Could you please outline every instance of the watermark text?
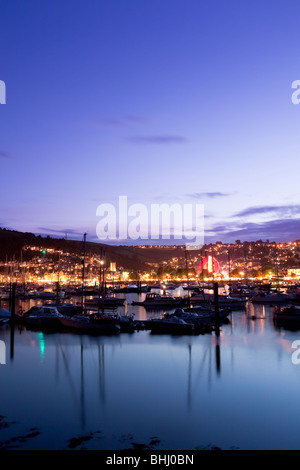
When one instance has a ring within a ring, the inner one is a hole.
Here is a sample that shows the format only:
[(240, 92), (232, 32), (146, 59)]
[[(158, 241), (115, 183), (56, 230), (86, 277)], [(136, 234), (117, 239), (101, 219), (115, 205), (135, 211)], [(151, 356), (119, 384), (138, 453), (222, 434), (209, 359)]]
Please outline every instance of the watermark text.
[(295, 340), (294, 342), (293, 340), (292, 347), (293, 349), (297, 349), (292, 353), (291, 359), (293, 364), (297, 365), (300, 364), (300, 340)]
[(6, 364), (6, 346), (4, 341), (0, 340), (0, 364)]
[(171, 204), (164, 203), (160, 204), (152, 203), (149, 208), (145, 204), (137, 203), (128, 205), (128, 201), (127, 196), (119, 196), (118, 204), (104, 203), (99, 205), (96, 211), (96, 216), (100, 218), (96, 228), (96, 232), (99, 239), (107, 241), (142, 240), (155, 240), (158, 242), (169, 240), (176, 242), (180, 240), (182, 244), (186, 245), (186, 249), (201, 249), (204, 244), (204, 208), (203, 204), (181, 204), (177, 203)]
[(6, 104), (6, 85), (4, 81), (2, 80), (0, 80), (0, 104)]

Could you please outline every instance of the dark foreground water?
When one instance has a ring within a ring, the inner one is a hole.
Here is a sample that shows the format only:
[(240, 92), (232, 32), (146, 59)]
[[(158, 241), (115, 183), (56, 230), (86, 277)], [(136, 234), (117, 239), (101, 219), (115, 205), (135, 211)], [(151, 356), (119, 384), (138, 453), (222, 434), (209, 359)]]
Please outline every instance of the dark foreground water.
[(279, 330), (274, 327), (271, 307), (249, 305), (246, 310), (231, 313), (229, 324), (223, 326), (219, 339), (214, 333), (196, 336), (153, 335), (146, 331), (109, 337), (59, 333), (47, 334), (16, 327), (13, 333), (8, 325), (0, 329), (2, 363), (0, 367), (0, 449), (123, 449), (188, 450), (212, 448), (231, 449), (300, 449), (299, 425), (300, 421), (300, 365), (292, 362), (292, 342), (300, 338), (300, 331)]

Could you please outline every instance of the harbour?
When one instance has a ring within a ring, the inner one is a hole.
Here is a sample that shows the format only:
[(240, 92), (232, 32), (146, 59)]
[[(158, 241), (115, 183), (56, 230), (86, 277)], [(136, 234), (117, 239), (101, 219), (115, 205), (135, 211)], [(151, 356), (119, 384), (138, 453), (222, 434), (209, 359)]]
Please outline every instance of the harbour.
[(300, 205), (298, 188), (300, 79), (297, 66), (300, 2), (247, 2), (156, 0), (140, 1), (46, 0), (33, 2), (0, 2), (1, 28), (0, 125), (1, 210), (0, 219), (0, 450), (30, 456), (30, 466), (39, 453), (45, 461), (65, 451), (86, 463), (86, 450), (97, 451), (97, 465), (145, 467), (203, 466), (203, 451), (227, 451), (229, 458), (239, 450), (299, 450), (300, 318)]
[[(1, 448), (53, 450), (61, 449), (138, 450), (267, 449), (298, 449), (297, 428), (300, 416), (297, 393), (300, 374), (299, 366), (292, 360), (293, 342), (300, 338), (300, 324), (279, 326), (274, 321), (274, 305), (258, 304), (247, 301), (245, 308), (230, 311), (227, 322), (208, 332), (199, 334), (171, 333), (154, 334), (147, 329), (111, 334), (91, 334), (67, 330), (52, 330), (32, 328), (28, 325), (5, 323), (0, 328), (0, 339), (5, 345), (5, 363), (0, 365), (2, 381), (1, 394)], [(140, 321), (157, 318), (174, 312), (161, 309), (149, 311), (140, 305), (132, 305), (133, 301), (147, 294), (126, 293), (124, 306), (117, 308), (132, 314)], [(9, 305), (2, 301), (1, 308)]]

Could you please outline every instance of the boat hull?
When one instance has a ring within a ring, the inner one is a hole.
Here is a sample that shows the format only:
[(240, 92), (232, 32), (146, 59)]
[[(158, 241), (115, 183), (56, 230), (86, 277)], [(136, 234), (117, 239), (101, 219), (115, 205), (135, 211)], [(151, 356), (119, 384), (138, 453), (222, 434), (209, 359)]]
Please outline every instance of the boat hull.
[(125, 299), (113, 298), (98, 298), (100, 299), (86, 300), (85, 302), (85, 306), (88, 307), (88, 306), (102, 308), (116, 308), (120, 306), (123, 306), (125, 302)]
[(275, 310), (273, 313), (273, 317), (274, 321), (283, 323), (286, 322), (290, 322), (299, 323), (300, 325), (300, 307), (286, 307), (286, 308)]
[(195, 331), (195, 326), (192, 324), (176, 318), (175, 316), (171, 318), (153, 319), (149, 322), (149, 328), (152, 333), (173, 334), (193, 334)]
[(36, 316), (37, 317), (32, 316), (25, 319), (24, 322), (25, 326), (43, 328), (58, 328), (61, 326), (60, 319), (55, 317), (51, 318), (52, 317), (48, 317)]
[[(245, 307), (247, 303), (247, 299), (234, 298), (230, 298), (226, 297), (227, 298), (222, 299), (222, 296), (219, 296), (218, 300), (218, 304), (220, 308), (240, 309), (245, 308)], [(198, 296), (191, 296), (190, 299), (190, 304), (193, 305), (207, 305), (209, 304), (214, 305), (215, 301), (213, 296), (206, 296), (204, 297), (200, 295)]]
[(89, 318), (81, 316), (65, 317), (65, 316), (60, 318), (61, 325), (66, 328), (80, 332), (86, 333), (101, 334), (116, 334), (120, 332), (120, 326), (113, 322), (100, 321), (96, 321), (92, 322)]

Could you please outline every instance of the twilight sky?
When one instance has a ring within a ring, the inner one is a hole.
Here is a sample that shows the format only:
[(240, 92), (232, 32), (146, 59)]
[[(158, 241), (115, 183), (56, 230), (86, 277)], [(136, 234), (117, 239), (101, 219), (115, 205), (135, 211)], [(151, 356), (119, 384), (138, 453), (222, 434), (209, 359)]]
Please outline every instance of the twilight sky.
[(205, 217), (204, 241), (266, 240), (291, 241), (300, 238), (299, 160), (300, 156), (300, 105), (292, 103), (292, 82), (300, 79), (300, 0), (0, 0), (0, 79), (6, 84), (6, 104), (0, 104), (0, 153), (1, 185), (0, 226), (17, 230), (78, 239), (86, 232), (89, 240), (96, 241), (97, 207), (101, 204), (113, 204), (118, 211), (118, 196), (128, 196), (128, 205), (141, 204), (149, 208), (153, 204), (203, 204)]

